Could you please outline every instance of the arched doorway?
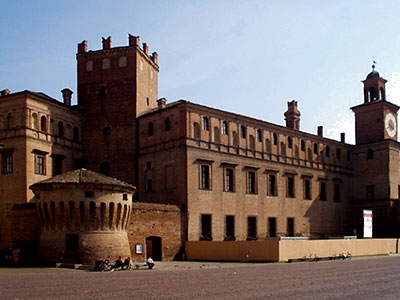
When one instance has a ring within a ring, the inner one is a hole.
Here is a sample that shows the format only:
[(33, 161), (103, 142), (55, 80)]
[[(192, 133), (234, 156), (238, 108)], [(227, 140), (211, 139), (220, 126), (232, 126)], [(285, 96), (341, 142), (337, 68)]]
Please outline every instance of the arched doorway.
[(149, 256), (150, 257), (155, 261), (162, 261), (162, 241), (161, 237), (153, 236), (151, 236), (146, 238), (146, 260)]

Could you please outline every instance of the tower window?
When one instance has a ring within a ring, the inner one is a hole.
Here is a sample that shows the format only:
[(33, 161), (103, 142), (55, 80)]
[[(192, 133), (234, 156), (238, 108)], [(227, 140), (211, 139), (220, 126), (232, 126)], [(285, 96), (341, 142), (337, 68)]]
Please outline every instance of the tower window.
[(296, 197), (295, 196), (295, 180), (294, 176), (287, 176), (287, 197), (292, 198)]
[(2, 173), (5, 174), (9, 174), (13, 173), (13, 151), (11, 150), (3, 150), (2, 155)]
[(256, 172), (254, 171), (248, 171), (247, 174), (247, 193), (250, 194), (256, 194)]
[(210, 165), (201, 165), (201, 180), (200, 184), (201, 189), (209, 189), (211, 188), (210, 179)]
[(234, 169), (232, 168), (226, 168), (224, 169), (225, 173), (225, 182), (224, 191), (234, 192)]
[(104, 100), (106, 95), (106, 88), (105, 86), (101, 86), (99, 92), (100, 99)]
[(372, 149), (368, 149), (367, 154), (367, 159), (369, 160), (374, 158), (374, 153)]
[(42, 131), (46, 132), (47, 130), (47, 118), (44, 116), (42, 116), (41, 119), (41, 131)]
[(311, 179), (309, 178), (305, 178), (304, 181), (304, 199), (309, 200), (311, 200)]
[(171, 124), (170, 119), (168, 116), (165, 120), (165, 131), (170, 131), (171, 127)]
[(35, 173), (38, 174), (42, 175), (46, 175), (46, 159), (44, 155), (36, 154), (35, 155)]
[(276, 174), (268, 174), (268, 189), (267, 194), (270, 196), (277, 196), (277, 189)]
[(148, 136), (153, 136), (153, 124), (154, 123), (150, 122), (148, 124)]

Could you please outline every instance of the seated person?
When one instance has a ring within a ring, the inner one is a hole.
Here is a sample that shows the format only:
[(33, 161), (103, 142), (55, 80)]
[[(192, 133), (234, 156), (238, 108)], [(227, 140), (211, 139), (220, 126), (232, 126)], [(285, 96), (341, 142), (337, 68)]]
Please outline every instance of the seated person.
[(154, 262), (150, 256), (147, 260), (147, 264), (149, 268), (149, 269), (153, 269), (155, 265)]

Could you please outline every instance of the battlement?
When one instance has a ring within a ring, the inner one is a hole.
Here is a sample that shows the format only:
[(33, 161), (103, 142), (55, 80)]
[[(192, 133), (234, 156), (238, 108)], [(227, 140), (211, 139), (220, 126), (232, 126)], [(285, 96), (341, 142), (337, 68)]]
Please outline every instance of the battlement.
[(88, 50), (88, 42), (89, 41), (85, 40), (78, 44), (78, 54), (85, 54), (98, 53), (102, 51), (132, 48), (135, 48), (139, 50), (147, 57), (156, 65), (158, 66), (158, 53), (156, 52), (150, 53), (149, 47), (147, 43), (143, 43), (141, 48), (140, 45), (140, 36), (134, 36), (128, 33), (128, 46), (112, 47), (112, 37), (110, 36), (107, 38), (102, 37), (102, 50)]

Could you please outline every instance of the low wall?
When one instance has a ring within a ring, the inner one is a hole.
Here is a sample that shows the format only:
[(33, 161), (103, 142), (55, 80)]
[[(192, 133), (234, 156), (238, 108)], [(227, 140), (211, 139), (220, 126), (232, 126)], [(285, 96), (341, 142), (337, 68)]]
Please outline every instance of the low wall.
[(205, 241), (190, 241), (185, 244), (186, 253), (188, 260), (228, 261), (279, 261), (283, 262), (292, 259), (301, 259), (306, 256), (331, 257), (344, 252), (349, 252), (354, 256), (374, 255), (394, 253), (398, 253), (398, 239), (356, 239), (352, 240), (292, 240), (280, 241), (276, 240), (256, 241), (217, 241), (213, 242)]

